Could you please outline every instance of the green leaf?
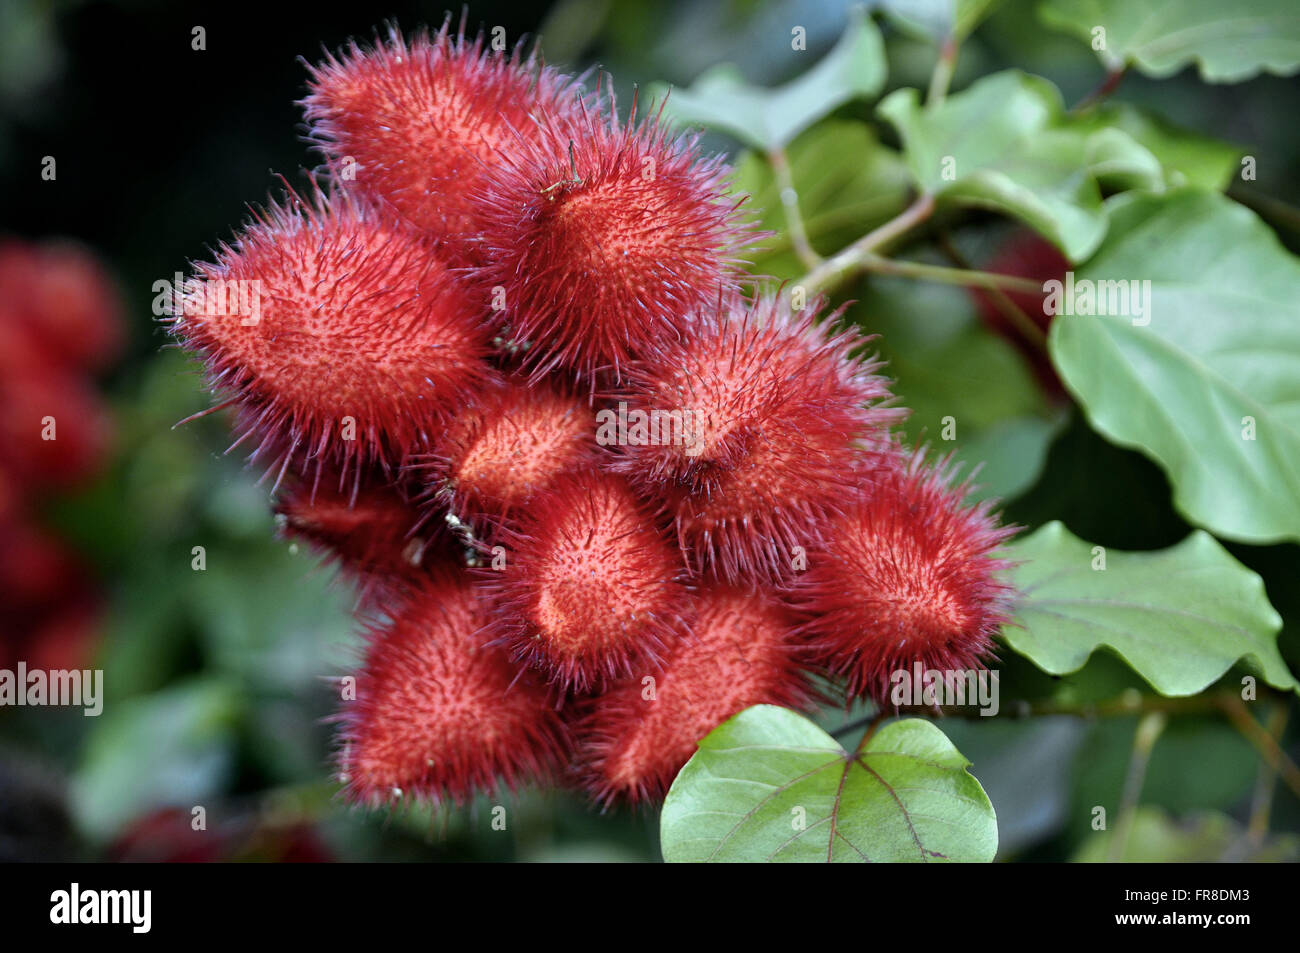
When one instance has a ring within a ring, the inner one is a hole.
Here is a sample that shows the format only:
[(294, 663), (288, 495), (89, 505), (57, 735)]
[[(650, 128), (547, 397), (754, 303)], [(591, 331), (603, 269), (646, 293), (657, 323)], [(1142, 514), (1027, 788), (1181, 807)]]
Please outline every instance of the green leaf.
[(1177, 127), (1152, 114), (1126, 103), (1110, 103), (1093, 108), (1076, 121), (1080, 129), (1114, 128), (1122, 131), (1153, 154), (1162, 167), (1164, 180), (1172, 187), (1188, 185), (1214, 191), (1225, 190), (1237, 169), (1243, 150), (1230, 144)]
[(883, 100), (877, 110), (899, 130), (910, 170), (920, 190), (959, 204), (990, 208), (1017, 217), (1059, 245), (1071, 261), (1083, 260), (1101, 243), (1107, 226), (1098, 178), (1121, 177), (1128, 186), (1157, 190), (1164, 187), (1162, 168), (1155, 156), (1121, 129), (1078, 122), (1066, 117), (1059, 90), (1046, 79), (1011, 70), (985, 77), (931, 109), (923, 108), (916, 89), (899, 89)]
[(861, 6), (851, 9), (849, 26), (837, 44), (821, 61), (793, 81), (772, 90), (749, 85), (732, 66), (720, 66), (703, 73), (689, 89), (673, 91), (666, 101), (665, 112), (681, 123), (705, 126), (730, 134), (743, 143), (766, 152), (783, 147), (803, 131), (844, 103), (859, 97), (874, 97), (883, 87), (886, 76), (886, 62), (880, 31)]
[[(1166, 196), (1128, 196), (1112, 201), (1110, 232), (1102, 249), (1075, 275), (1075, 282), (1121, 280), (1150, 282), (1142, 319), (1121, 314), (1059, 315), (1052, 323), (1048, 346), (1062, 380), (1083, 407), (1092, 426), (1113, 442), (1142, 451), (1166, 470), (1172, 484), (1174, 505), (1190, 521), (1230, 539), (1258, 543), (1300, 538), (1300, 263), (1283, 248), (1269, 228), (1248, 210), (1217, 194), (1185, 190)], [(1134, 311), (1130, 308), (1094, 306), (1089, 310)]]
[[(899, 154), (879, 143), (869, 125), (851, 120), (826, 120), (799, 136), (788, 148), (788, 161), (801, 212), (811, 244), (820, 254), (831, 255), (904, 209), (911, 181)], [(772, 168), (765, 156), (748, 151), (738, 160), (733, 182), (734, 190), (750, 194), (749, 206), (760, 213), (762, 228), (777, 233), (751, 256), (754, 272), (789, 280), (803, 275), (807, 270), (792, 250), (789, 228)]]
[(1017, 564), (1008, 574), (1020, 595), (1013, 625), (1005, 626), (1002, 635), (1009, 646), (1054, 676), (1079, 671), (1097, 649), (1105, 647), (1117, 654), (1164, 696), (1185, 696), (1203, 691), (1241, 660), (1277, 689), (1298, 687), (1277, 650), (1276, 637), (1282, 621), (1267, 599), (1261, 578), (1235, 560), (1212, 536), (1198, 530), (1173, 547), (1153, 552), (1102, 551), (1070, 534), (1060, 522), (1053, 522), (1007, 547), (1007, 556)]
[(969, 35), (1001, 0), (878, 0), (877, 7), (887, 16), (905, 30), (932, 39), (937, 45), (951, 37), (959, 42)]
[(979, 464), (977, 497), (1011, 498), (1031, 486), (1043, 467), (1049, 445), (1061, 423), (1051, 413), (1047, 401), (1030, 368), (1012, 344), (983, 325), (978, 318), (973, 297), (967, 289), (890, 277), (872, 278), (851, 315), (865, 332), (880, 336), (873, 342), (886, 362), (885, 373), (894, 379), (893, 391), (910, 411), (903, 427), (910, 442), (930, 442), (939, 452), (953, 451), (968, 473)]
[(90, 734), (82, 768), (73, 780), (71, 801), (79, 824), (92, 836), (103, 839), (114, 834), (124, 823), (161, 805), (193, 806), (222, 789), (234, 770), (235, 729), (240, 715), (239, 695), (229, 682), (198, 678), (149, 695), (118, 702), (110, 695)]
[[(1218, 812), (1204, 810), (1178, 822), (1159, 807), (1143, 806), (1136, 811), (1128, 838), (1117, 858), (1120, 862), (1134, 863), (1297, 862), (1300, 858), (1300, 837), (1293, 834), (1277, 834), (1261, 842), (1255, 841), (1244, 828), (1231, 818)], [(1117, 831), (1113, 829), (1092, 836), (1074, 858), (1075, 863), (1098, 863), (1112, 860), (1112, 843)]]
[(856, 755), (848, 753), (827, 733), (800, 715), (785, 709), (763, 705), (745, 710), (710, 733), (676, 779), (665, 802), (661, 819), (661, 843), (665, 859), (671, 862), (714, 861), (808, 861), (831, 862), (878, 861), (990, 861), (997, 851), (997, 829), (994, 811), (977, 780), (966, 771), (969, 763), (934, 724), (920, 719), (904, 719), (883, 726)]
[(1138, 3), (1131, 0), (1048, 0), (1040, 8), (1040, 16), (1046, 24), (1076, 34), (1097, 49), (1099, 27), (1104, 30), (1104, 47), (1097, 53), (1110, 70), (1134, 63), (1141, 72), (1161, 79), (1172, 75), (1194, 61), (1207, 82), (1237, 82), (1267, 71), (1287, 76), (1300, 69), (1300, 9), (1293, 0), (1167, 0), (1157, 3)]

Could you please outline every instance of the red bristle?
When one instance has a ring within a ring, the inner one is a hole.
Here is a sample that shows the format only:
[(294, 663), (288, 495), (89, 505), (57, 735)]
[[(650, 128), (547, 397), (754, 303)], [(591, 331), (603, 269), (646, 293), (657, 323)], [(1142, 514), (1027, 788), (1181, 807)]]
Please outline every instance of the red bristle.
[(617, 800), (639, 802), (662, 797), (703, 737), (725, 720), (754, 704), (769, 704), (805, 709), (814, 696), (793, 635), (796, 620), (791, 612), (769, 596), (755, 591), (726, 587), (710, 587), (699, 594), (699, 611), (690, 636), (675, 643), (660, 669), (636, 673), (591, 702), (591, 712), (578, 726), (588, 788), (597, 800), (607, 805)]
[(605, 368), (617, 378), (633, 357), (684, 332), (690, 313), (736, 282), (732, 270), (742, 249), (757, 236), (726, 191), (727, 169), (717, 157), (701, 157), (695, 136), (674, 136), (657, 113), (620, 123), (612, 101), (599, 108), (537, 114), (489, 175), (481, 201), (486, 266), (475, 275), (485, 295), (495, 297), (496, 316), (517, 342), (527, 344), (523, 360), (537, 378), (558, 367), (588, 375)]
[(373, 476), (353, 482), (344, 482), (334, 473), (318, 482), (299, 480), (279, 497), (275, 509), (283, 536), (301, 540), (339, 565), (344, 574), (356, 584), (363, 604), (389, 603), (411, 587), (416, 586), (434, 567), (454, 565), (458, 547), (442, 521), (431, 520), (414, 504), (406, 499), (398, 487)]
[(592, 464), (597, 453), (592, 412), (587, 403), (548, 385), (529, 386), (524, 382), (513, 378), (499, 387), (484, 390), (473, 407), (467, 407), (450, 425), (426, 474), (438, 488), (437, 497), (449, 501), (452, 511), (462, 518), (485, 516), (502, 519), (526, 504), (561, 476)]
[(511, 645), (514, 657), (541, 669), (561, 688), (585, 692), (633, 670), (633, 665), (654, 666), (667, 643), (678, 634), (689, 617), (689, 594), (680, 579), (685, 569), (627, 483), (615, 475), (587, 470), (562, 478), (548, 491), (535, 499), (516, 529), (504, 532), (508, 550), (504, 568), (485, 572), (495, 589), (497, 636)]
[(689, 335), (659, 344), (632, 371), (624, 396), (630, 410), (680, 412), (686, 426), (684, 439), (666, 440), (661, 432), (647, 445), (630, 432), (624, 454), (612, 469), (625, 473), (645, 497), (662, 501), (693, 569), (730, 581), (781, 579), (802, 548), (805, 552), (819, 540), (821, 523), (854, 483), (853, 470), (864, 443), (880, 443), (901, 412), (881, 405), (889, 396), (888, 381), (876, 373), (880, 365), (853, 356), (865, 341), (850, 329), (833, 334), (816, 322), (816, 307), (793, 314), (781, 299), (766, 295), (750, 307), (735, 297), (698, 316)]
[[(515, 130), (528, 131), (531, 113), (572, 110), (582, 93), (578, 82), (540, 64), (535, 54), (525, 58), (521, 45), (510, 54), (486, 48), (484, 35), (468, 39), (463, 27), (453, 34), (449, 18), (437, 34), (418, 33), (409, 42), (395, 29), (369, 49), (353, 45), (311, 69), (311, 93), (302, 101), (316, 143), (331, 158), (335, 173), (348, 186), (390, 203), (406, 219), (440, 239), (471, 239), (478, 230), (480, 210), (471, 197), (487, 169), (501, 160), (499, 150), (514, 148)], [(472, 261), (468, 247), (459, 241), (457, 252)]]
[(429, 451), (432, 439), (469, 396), (495, 373), (486, 363), (490, 336), (460, 285), (431, 248), (393, 222), (343, 196), (317, 195), (314, 208), (294, 196), (287, 207), (274, 206), (244, 230), (233, 246), (221, 245), (214, 263), (201, 265), (175, 308), (174, 330), (186, 347), (203, 353), (214, 389), (237, 398), (240, 444), (248, 437), (260, 442), (252, 457), (279, 460), (282, 470), (396, 466), (409, 454)]
[(355, 701), (344, 701), (341, 770), (348, 798), (372, 804), (401, 800), (407, 796), (464, 804), (477, 792), (491, 791), (499, 780), (510, 788), (552, 776), (568, 750), (567, 731), (541, 683), (511, 663), (504, 650), (484, 644), (480, 632), (487, 619), (487, 608), (478, 589), (466, 575), (438, 575), (431, 579), (391, 623), (372, 632), (364, 667), (357, 679)]
[(846, 679), (849, 698), (866, 696), (882, 704), (887, 703), (891, 672), (912, 670), (917, 661), (925, 670), (962, 671), (982, 669), (993, 651), (993, 637), (1007, 620), (1011, 588), (996, 575), (1006, 565), (994, 552), (1015, 530), (997, 525), (987, 502), (969, 506), (962, 503), (968, 487), (955, 481), (951, 463), (930, 464), (919, 450), (865, 473), (859, 494), (826, 529), (824, 546), (810, 556), (809, 569), (794, 580), (792, 602), (807, 615), (802, 627), (815, 658)]

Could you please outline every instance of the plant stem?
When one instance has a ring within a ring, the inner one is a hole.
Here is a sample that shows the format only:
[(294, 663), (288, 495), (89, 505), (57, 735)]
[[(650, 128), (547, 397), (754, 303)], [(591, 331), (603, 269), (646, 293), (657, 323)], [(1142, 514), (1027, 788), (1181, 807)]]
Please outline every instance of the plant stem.
[(1130, 837), (1151, 753), (1167, 722), (1164, 712), (1152, 711), (1143, 715), (1135, 732), (1133, 747), (1115, 827), (1110, 844), (1109, 857), (1110, 862), (1121, 862)]
[[(1277, 767), (1266, 759), (1261, 759), (1255, 788), (1252, 798), (1251, 810), (1248, 827), (1248, 835), (1251, 841), (1258, 846), (1267, 834), (1277, 777)], [(1285, 730), (1288, 714), (1286, 706), (1276, 701), (1270, 708), (1266, 729), (1270, 737), (1276, 742), (1280, 742)]]
[(873, 273), (914, 277), (941, 283), (965, 286), (976, 286), (995, 291), (1000, 287), (1023, 292), (1042, 292), (1041, 283), (1015, 276), (894, 259), (869, 253), (863, 257), (860, 263), (860, 270)]
[[(985, 289), (999, 310), (1016, 328), (1025, 340), (1042, 353), (1047, 353), (1047, 334), (1032, 318), (993, 283), (988, 283)], [(941, 234), (938, 239), (939, 245), (956, 266), (969, 270), (969, 263), (954, 245), (946, 234)], [(1042, 290), (1041, 286), (1036, 286), (1033, 290), (1038, 293)]]
[(1094, 107), (1106, 99), (1118, 88), (1127, 72), (1127, 67), (1122, 66), (1110, 70), (1100, 84), (1071, 109), (1071, 114), (1077, 114)]
[(1282, 779), (1296, 796), (1300, 798), (1300, 768), (1282, 749), (1273, 736), (1254, 719), (1238, 693), (1226, 693), (1218, 699), (1219, 707), (1243, 736), (1253, 744), (1260, 755)]
[(954, 72), (959, 48), (957, 43), (953, 37), (949, 36), (944, 42), (934, 68), (927, 93), (926, 105), (930, 110), (942, 103), (948, 90)]
[(812, 294), (829, 290), (853, 273), (863, 269), (868, 258), (879, 258), (874, 253), (883, 246), (894, 240), (929, 218), (933, 213), (935, 206), (934, 198), (928, 194), (922, 194), (897, 216), (851, 244), (815, 267), (797, 284)]
[(768, 158), (774, 172), (791, 239), (793, 249), (806, 268), (815, 269), (824, 261), (811, 246), (798, 202), (798, 195), (795, 188), (787, 155), (783, 148), (778, 147), (768, 152)]

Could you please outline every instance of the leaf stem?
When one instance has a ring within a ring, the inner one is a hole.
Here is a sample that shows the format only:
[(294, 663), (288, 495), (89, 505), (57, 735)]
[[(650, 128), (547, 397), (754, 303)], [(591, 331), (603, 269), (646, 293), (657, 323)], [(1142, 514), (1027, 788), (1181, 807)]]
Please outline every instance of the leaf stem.
[(1132, 752), (1125, 780), (1115, 827), (1109, 847), (1109, 861), (1115, 863), (1121, 862), (1131, 834), (1147, 769), (1152, 751), (1167, 722), (1167, 717), (1163, 712), (1151, 711), (1142, 716), (1135, 732)]
[[(1047, 334), (1028, 314), (1013, 301), (994, 283), (990, 282), (984, 287), (998, 309), (1015, 327), (1024, 339), (1042, 353), (1047, 353)], [(960, 268), (969, 269), (969, 263), (951, 241), (947, 234), (941, 234), (938, 239), (938, 243), (947, 256)], [(1033, 292), (1042, 292), (1041, 286), (1035, 286)]]
[(1255, 746), (1258, 753), (1282, 779), (1295, 795), (1300, 799), (1300, 769), (1281, 747), (1278, 742), (1250, 713), (1245, 703), (1237, 693), (1226, 693), (1218, 698), (1219, 707), (1243, 736)]
[(1073, 114), (1078, 114), (1094, 107), (1102, 102), (1115, 92), (1126, 75), (1127, 66), (1119, 66), (1108, 71), (1102, 82), (1091, 92), (1081, 100), (1069, 111)]
[(891, 259), (872, 253), (863, 256), (859, 266), (862, 271), (881, 274), (913, 277), (941, 283), (965, 286), (976, 286), (995, 291), (1000, 287), (1018, 291), (1034, 293), (1043, 291), (1041, 283), (1032, 280), (1010, 275), (937, 265), (932, 265), (921, 262)]
[[(1268, 830), (1277, 777), (1277, 766), (1266, 759), (1261, 759), (1255, 789), (1252, 796), (1251, 810), (1248, 827), (1248, 836), (1256, 846), (1263, 842)], [(1265, 729), (1274, 741), (1279, 743), (1285, 731), (1289, 711), (1282, 702), (1276, 702), (1271, 705)]]
[(955, 69), (959, 48), (957, 41), (950, 35), (944, 41), (934, 68), (927, 93), (926, 105), (928, 109), (933, 109), (942, 103), (946, 96)]
[(774, 172), (794, 251), (806, 268), (815, 269), (823, 263), (823, 259), (817, 253), (810, 243), (800, 208), (787, 154), (783, 148), (777, 147), (768, 152), (768, 158)]
[(815, 267), (797, 284), (813, 294), (831, 289), (852, 274), (864, 269), (868, 259), (879, 259), (875, 253), (882, 247), (928, 219), (934, 213), (935, 203), (933, 196), (923, 193), (898, 215), (851, 244)]

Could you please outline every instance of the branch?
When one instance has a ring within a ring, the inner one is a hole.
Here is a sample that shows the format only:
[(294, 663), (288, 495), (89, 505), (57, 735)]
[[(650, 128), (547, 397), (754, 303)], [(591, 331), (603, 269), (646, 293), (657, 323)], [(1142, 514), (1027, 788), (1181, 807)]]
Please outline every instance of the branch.
[(777, 147), (767, 154), (773, 169), (791, 238), (793, 249), (806, 268), (815, 269), (824, 262), (811, 245), (800, 209), (787, 155), (783, 148)]
[(864, 269), (867, 261), (878, 257), (874, 253), (883, 246), (896, 239), (931, 216), (935, 207), (934, 197), (924, 193), (897, 216), (856, 241), (814, 268), (797, 284), (812, 294), (830, 290), (852, 274)]

